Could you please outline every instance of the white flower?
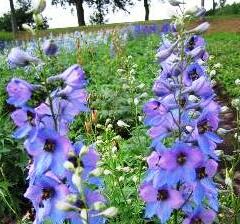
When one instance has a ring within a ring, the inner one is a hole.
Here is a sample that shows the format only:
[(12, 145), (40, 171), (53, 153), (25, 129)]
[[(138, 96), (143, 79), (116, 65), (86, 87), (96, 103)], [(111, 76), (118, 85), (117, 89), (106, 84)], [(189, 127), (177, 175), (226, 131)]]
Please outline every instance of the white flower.
[(211, 83), (212, 87), (213, 87), (217, 85), (217, 81), (215, 80), (211, 80)]
[(123, 172), (127, 172), (127, 173), (131, 171), (131, 168), (129, 167), (123, 167), (122, 170)]
[(134, 183), (137, 183), (139, 178), (135, 175), (132, 177), (132, 179)]
[(211, 70), (209, 75), (211, 76), (209, 77), (212, 77), (216, 75), (216, 70)]
[(190, 100), (188, 101), (194, 102), (198, 102), (199, 100), (199, 98), (197, 96), (193, 95), (189, 95), (188, 99)]
[(139, 99), (137, 97), (135, 98), (134, 99), (134, 105), (136, 105), (136, 107), (139, 103)]
[(116, 146), (113, 146), (111, 151), (112, 151), (113, 154), (115, 154), (118, 150)]
[(221, 63), (217, 63), (212, 66), (215, 68), (221, 68), (222, 66), (222, 64)]
[(111, 119), (110, 118), (106, 119), (106, 120), (105, 124), (108, 125), (111, 121)]
[(112, 174), (112, 172), (111, 171), (106, 169), (106, 170), (103, 171), (103, 174), (107, 176), (108, 175)]
[(144, 98), (148, 96), (148, 94), (149, 93), (145, 92), (141, 94), (139, 98)]
[(107, 217), (110, 218), (116, 216), (118, 212), (118, 209), (115, 207), (111, 207), (109, 208), (98, 214), (98, 215), (102, 215)]
[(119, 180), (120, 182), (124, 181), (124, 176), (120, 176)]
[(225, 106), (222, 106), (221, 108), (221, 112), (224, 113), (228, 112), (229, 111), (229, 107)]
[(236, 85), (240, 85), (240, 79), (236, 79), (235, 82)]
[(143, 116), (138, 116), (138, 121), (141, 122), (143, 121)]
[(140, 89), (141, 89), (145, 87), (145, 85), (146, 84), (142, 83), (136, 87)]
[(233, 107), (238, 108), (240, 104), (240, 100), (238, 99), (233, 99), (231, 103)]
[(117, 123), (118, 126), (121, 127), (131, 127), (123, 121), (122, 120), (118, 120)]

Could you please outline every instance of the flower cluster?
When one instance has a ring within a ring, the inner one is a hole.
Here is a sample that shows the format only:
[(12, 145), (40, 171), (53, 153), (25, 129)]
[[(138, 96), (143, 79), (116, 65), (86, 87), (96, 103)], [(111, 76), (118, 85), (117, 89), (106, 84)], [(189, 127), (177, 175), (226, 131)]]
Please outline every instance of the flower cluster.
[[(9, 97), (7, 102), (15, 107), (15, 111), (10, 115), (18, 129), (12, 134), (15, 139), (24, 139), (24, 146), (30, 158), (29, 172), (28, 176), (29, 186), (24, 196), (31, 200), (36, 213), (34, 223), (39, 224), (49, 219), (54, 223), (63, 223), (63, 221), (69, 221), (72, 223), (92, 223), (96, 224), (105, 222), (104, 216), (111, 216), (114, 211), (105, 208), (106, 199), (101, 195), (100, 191), (103, 186), (101, 179), (95, 175), (98, 167), (99, 155), (93, 145), (88, 147), (83, 145), (82, 142), (72, 143), (67, 136), (69, 125), (79, 113), (89, 111), (88, 104), (88, 94), (85, 88), (87, 83), (83, 69), (78, 65), (73, 65), (61, 74), (54, 76), (46, 77), (44, 70), (41, 73), (41, 85), (31, 84), (22, 79), (14, 78), (9, 82), (6, 88)], [(24, 66), (29, 58), (25, 52), (14, 50), (10, 53), (9, 57), (16, 66)], [(36, 100), (35, 96), (39, 94), (47, 98), (45, 99)], [(50, 56), (54, 51), (44, 48), (45, 53)]]
[(209, 78), (206, 72), (206, 62), (208, 58), (208, 54), (205, 49), (205, 40), (198, 34), (207, 30), (210, 25), (206, 22), (187, 32), (184, 27), (184, 16), (182, 16), (179, 30), (170, 38), (163, 37), (163, 42), (156, 55), (161, 67), (161, 71), (153, 87), (153, 91), (156, 97), (145, 104), (143, 110), (145, 114), (145, 124), (150, 127), (148, 133), (152, 140), (151, 148), (154, 150), (147, 159), (148, 169), (146, 176), (140, 188), (140, 196), (146, 203), (146, 218), (151, 218), (156, 215), (161, 221), (161, 223), (166, 223), (174, 212), (174, 217), (184, 217), (183, 224), (192, 224), (201, 223), (208, 224), (212, 223), (215, 218), (218, 207), (217, 190), (215, 185), (213, 179), (218, 167), (217, 161), (218, 159), (215, 150), (218, 143), (222, 142), (221, 138), (214, 134), (218, 127), (220, 108), (214, 100), (215, 95)]

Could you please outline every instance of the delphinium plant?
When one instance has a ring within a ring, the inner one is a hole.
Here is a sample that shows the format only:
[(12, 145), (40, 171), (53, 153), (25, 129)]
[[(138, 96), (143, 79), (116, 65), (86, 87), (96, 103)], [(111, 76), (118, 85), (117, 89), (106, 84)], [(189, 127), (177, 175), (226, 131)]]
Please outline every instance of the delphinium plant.
[[(151, 154), (147, 159), (148, 169), (145, 177), (140, 187), (140, 195), (142, 199), (146, 204), (145, 217), (149, 219), (156, 216), (160, 221), (160, 223), (166, 223), (169, 221), (174, 224), (178, 223), (191, 224), (209, 224), (214, 222), (218, 208), (218, 191), (214, 182), (213, 178), (217, 171), (218, 163), (218, 157), (215, 152), (218, 143), (222, 143), (222, 139), (214, 132), (218, 129), (220, 107), (214, 100), (215, 94), (212, 87), (211, 81), (206, 71), (206, 66), (208, 55), (205, 49), (206, 44), (203, 38), (199, 35), (209, 29), (209, 23), (205, 22), (190, 30), (186, 28), (186, 23), (191, 18), (185, 11), (180, 1), (170, 1), (171, 4), (180, 8), (182, 13), (175, 20), (172, 32), (162, 36), (163, 41), (156, 55), (161, 67), (160, 73), (153, 86), (153, 91), (156, 97), (145, 104), (143, 110), (145, 114), (145, 124), (150, 127), (148, 133), (152, 141), (151, 147), (153, 150)], [(195, 15), (200, 16), (206, 11), (202, 9), (198, 9)]]
[[(33, 56), (18, 48), (12, 49), (8, 57), (9, 63), (14, 67), (34, 66), (37, 84), (32, 84), (20, 78), (13, 78), (8, 84), (6, 88), (8, 95), (7, 103), (11, 105), (16, 109), (11, 113), (11, 117), (17, 127), (12, 136), (16, 139), (24, 139), (24, 146), (30, 159), (28, 176), (29, 186), (24, 196), (30, 200), (34, 208), (34, 212), (33, 217), (34, 223), (39, 224), (49, 220), (52, 223), (81, 223), (86, 224), (105, 223), (106, 217), (110, 217), (116, 214), (116, 209), (112, 207), (106, 208), (107, 201), (101, 193), (103, 188), (103, 181), (98, 177), (98, 165), (100, 157), (96, 150), (94, 145), (86, 146), (81, 142), (71, 142), (68, 136), (69, 126), (78, 114), (88, 112), (88, 94), (86, 90), (87, 81), (83, 69), (78, 65), (73, 65), (61, 74), (49, 77), (49, 71), (47, 66), (51, 59), (57, 52), (57, 47), (52, 40), (38, 49), (38, 57)], [(41, 0), (39, 4), (43, 4)]]

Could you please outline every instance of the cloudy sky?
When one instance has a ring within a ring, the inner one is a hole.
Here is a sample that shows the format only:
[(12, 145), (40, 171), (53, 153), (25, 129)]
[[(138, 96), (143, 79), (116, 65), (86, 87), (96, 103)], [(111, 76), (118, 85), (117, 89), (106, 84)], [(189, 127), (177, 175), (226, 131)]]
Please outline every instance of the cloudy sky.
[[(44, 16), (47, 16), (49, 19), (49, 24), (51, 28), (64, 27), (72, 27), (77, 26), (77, 18), (75, 9), (70, 7), (66, 9), (60, 8), (62, 7), (51, 6), (51, 0), (47, 0), (47, 8), (44, 13)], [(122, 12), (112, 13), (107, 16), (108, 22), (109, 23), (127, 22), (138, 21), (144, 20), (144, 14), (145, 14), (142, 0), (139, 2), (135, 0), (136, 4), (129, 9), (130, 14)], [(162, 3), (161, 0), (151, 0), (150, 17), (151, 20), (163, 19), (171, 17), (175, 12), (175, 8), (171, 6), (167, 3)], [(10, 10), (9, 4), (9, 0), (0, 0), (0, 17), (4, 13)], [(186, 7), (190, 7), (196, 5), (200, 6), (201, 0), (185, 0), (186, 4)], [(85, 10), (85, 14), (87, 23), (89, 21), (89, 17), (91, 14), (92, 10), (85, 5), (84, 4)], [(212, 4), (212, 0), (205, 0), (207, 9), (211, 8)], [(227, 3), (240, 2), (240, 0), (227, 0)], [(164, 1), (167, 2), (167, 0)]]

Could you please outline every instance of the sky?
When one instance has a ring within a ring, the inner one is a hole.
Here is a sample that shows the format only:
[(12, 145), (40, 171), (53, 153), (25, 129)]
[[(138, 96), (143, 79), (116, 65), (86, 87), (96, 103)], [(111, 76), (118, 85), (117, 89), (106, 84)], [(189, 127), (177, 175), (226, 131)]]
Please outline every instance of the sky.
[[(77, 18), (76, 11), (74, 7), (68, 7), (64, 9), (59, 6), (57, 7), (51, 5), (51, 0), (47, 0), (47, 7), (43, 14), (43, 15), (48, 17), (49, 21), (50, 28), (71, 27), (77, 26)], [(128, 9), (130, 13), (129, 14), (121, 11), (113, 13), (109, 13), (106, 18), (108, 19), (108, 23), (114, 23), (127, 22), (140, 21), (144, 20), (145, 13), (143, 5), (143, 0), (139, 1), (135, 0), (136, 4)], [(175, 12), (175, 7), (173, 7), (165, 0), (165, 4), (160, 0), (151, 0), (150, 15), (150, 20), (154, 20), (165, 19), (170, 18)], [(0, 0), (0, 17), (4, 13), (10, 10), (9, 4), (9, 0)], [(200, 6), (202, 0), (185, 0), (186, 4), (186, 9), (196, 5)], [(84, 4), (86, 22), (89, 24), (89, 18), (93, 10), (85, 5)], [(205, 0), (206, 8), (210, 9), (212, 5), (212, 0)], [(240, 0), (227, 0), (227, 3), (230, 4), (234, 2), (240, 2)]]

